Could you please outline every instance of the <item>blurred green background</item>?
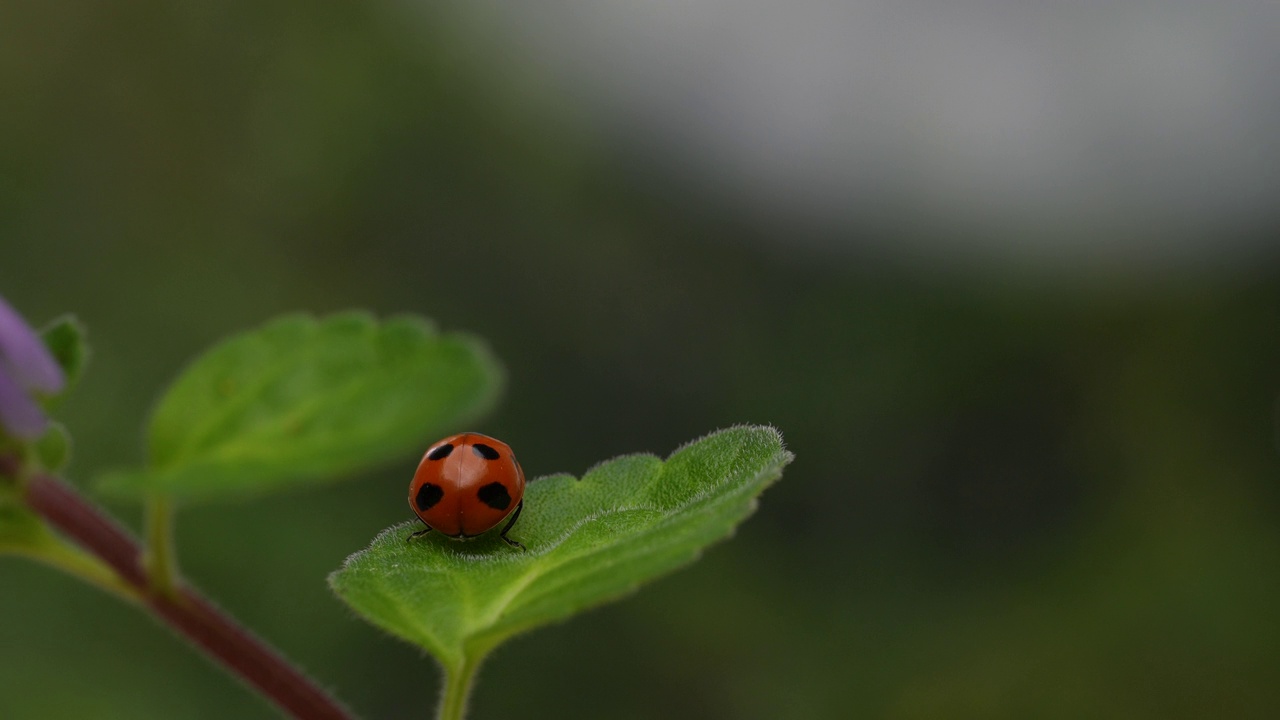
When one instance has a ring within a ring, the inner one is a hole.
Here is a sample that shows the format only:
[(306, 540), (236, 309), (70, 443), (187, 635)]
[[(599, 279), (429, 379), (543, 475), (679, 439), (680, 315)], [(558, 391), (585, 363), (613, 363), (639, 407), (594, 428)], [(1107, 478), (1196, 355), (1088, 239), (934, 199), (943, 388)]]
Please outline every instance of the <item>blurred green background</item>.
[[(478, 31), (461, 6), (311, 3), (0, 3), (0, 291), (36, 325), (71, 310), (86, 322), (95, 354), (84, 384), (60, 413), (77, 440), (70, 478), (82, 486), (107, 469), (140, 460), (141, 428), (152, 400), (187, 360), (221, 337), (287, 310), (416, 312), (487, 337), (510, 372), (501, 408), (478, 429), (511, 442), (529, 474), (575, 473), (621, 452), (669, 450), (707, 431), (745, 421), (779, 426), (798, 459), (734, 540), (629, 599), (512, 641), (482, 671), (473, 718), (1268, 718), (1280, 716), (1280, 500), (1273, 414), (1280, 387), (1280, 265), (1270, 253), (1173, 263), (1155, 243), (1129, 264), (1025, 264), (1007, 258), (957, 259), (933, 247), (931, 234), (964, 244), (947, 217), (895, 224), (907, 201), (840, 225), (774, 219), (682, 176), (672, 150), (598, 121), (567, 85), (537, 72), (501, 39)], [(417, 457), (317, 491), (181, 511), (177, 533), (184, 570), (199, 585), (368, 718), (428, 717), (438, 690), (433, 663), (354, 618), (327, 590), (323, 577), (387, 525), (411, 518), (403, 494)], [(271, 718), (273, 711), (139, 612), (34, 564), (0, 557), (0, 718)], [(1203, 241), (1264, 247), (1280, 228), (1274, 221), (1221, 224)], [(138, 507), (109, 506), (136, 528)], [(1015, 232), (1063, 234), (1030, 223)]]

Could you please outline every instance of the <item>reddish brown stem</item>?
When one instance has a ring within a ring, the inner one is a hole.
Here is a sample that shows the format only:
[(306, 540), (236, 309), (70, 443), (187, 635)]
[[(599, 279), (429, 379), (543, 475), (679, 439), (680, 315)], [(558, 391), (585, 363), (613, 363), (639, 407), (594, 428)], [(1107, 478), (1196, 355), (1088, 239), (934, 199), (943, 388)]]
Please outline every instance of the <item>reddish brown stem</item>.
[(113, 519), (60, 479), (44, 474), (36, 474), (27, 483), (25, 497), (27, 504), (51, 525), (100, 558), (141, 594), (146, 607), (160, 619), (230, 671), (268, 698), (289, 715), (300, 720), (352, 720), (354, 716), (276, 651), (248, 631), (185, 583), (180, 583), (175, 596), (156, 594), (150, 587), (141, 560), (141, 550), (137, 541)]

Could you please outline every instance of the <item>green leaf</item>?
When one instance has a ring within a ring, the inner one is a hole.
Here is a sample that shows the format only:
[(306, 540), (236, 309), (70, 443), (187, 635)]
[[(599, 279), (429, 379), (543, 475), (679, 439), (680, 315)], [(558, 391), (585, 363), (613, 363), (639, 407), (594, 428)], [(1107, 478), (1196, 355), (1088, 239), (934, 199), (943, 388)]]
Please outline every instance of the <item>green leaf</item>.
[(560, 619), (628, 593), (642, 583), (696, 559), (704, 547), (727, 536), (755, 509), (757, 496), (776, 479), (793, 456), (783, 448), (781, 435), (771, 427), (740, 426), (711, 434), (676, 451), (665, 461), (648, 454), (623, 456), (594, 467), (580, 480), (562, 474), (530, 482), (525, 494), (523, 513), (509, 534), (527, 547), (526, 552), (506, 546), (494, 531), (477, 540), (457, 541), (432, 533), (406, 543), (406, 537), (421, 526), (414, 521), (392, 527), (380, 534), (368, 549), (354, 554), (328, 580), (337, 595), (373, 624), (433, 653), (453, 675), (511, 635)]
[(483, 342), (462, 333), (439, 334), (427, 321), (413, 317), (395, 317), (380, 323), (365, 313), (345, 313), (321, 320), (301, 315), (284, 316), (261, 328), (226, 340), (195, 361), (171, 386), (152, 415), (148, 435), (148, 468), (114, 473), (102, 479), (102, 488), (134, 495), (158, 490), (182, 499), (210, 499), (262, 491), (350, 474), (378, 463), (414, 455), (447, 430), (456, 430), (491, 407), (502, 385), (502, 370)]
[(45, 547), (53, 541), (52, 535), (38, 517), (21, 506), (6, 504), (0, 501), (0, 554), (32, 554)]
[(85, 330), (79, 319), (69, 314), (57, 318), (42, 330), (41, 335), (43, 342), (63, 371), (66, 382), (64, 387), (56, 397), (63, 397), (71, 392), (79, 381), (88, 362), (90, 353), (85, 337)]
[(22, 502), (18, 485), (0, 477), (0, 555), (14, 555), (40, 561), (124, 598), (140, 602), (139, 594), (101, 560), (54, 533), (44, 521)]
[(21, 502), (17, 484), (6, 479), (0, 479), (0, 553), (28, 554), (46, 545), (51, 541), (52, 535), (42, 521)]
[(32, 444), (36, 460), (43, 469), (55, 473), (60, 472), (69, 462), (72, 444), (71, 438), (62, 424), (51, 421), (45, 433)]

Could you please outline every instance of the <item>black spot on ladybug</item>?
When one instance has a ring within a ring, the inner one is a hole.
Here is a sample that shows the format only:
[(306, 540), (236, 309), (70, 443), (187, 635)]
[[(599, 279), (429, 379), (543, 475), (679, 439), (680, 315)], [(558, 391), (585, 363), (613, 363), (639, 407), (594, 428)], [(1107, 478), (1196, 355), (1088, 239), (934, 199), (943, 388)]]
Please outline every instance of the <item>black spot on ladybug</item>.
[(477, 495), (482, 502), (492, 508), (499, 510), (505, 510), (511, 505), (511, 497), (506, 487), (498, 482), (493, 482), (479, 488)]
[(495, 460), (500, 458), (500, 453), (494, 448), (486, 444), (480, 443), (472, 444), (472, 449), (475, 454), (487, 460)]
[(428, 455), (428, 459), (435, 461), (443, 459), (450, 455), (454, 448), (453, 444), (447, 443), (431, 451)]
[(425, 483), (419, 489), (416, 495), (415, 501), (419, 510), (424, 511), (428, 510), (440, 501), (444, 494), (443, 490), (440, 486), (430, 483)]

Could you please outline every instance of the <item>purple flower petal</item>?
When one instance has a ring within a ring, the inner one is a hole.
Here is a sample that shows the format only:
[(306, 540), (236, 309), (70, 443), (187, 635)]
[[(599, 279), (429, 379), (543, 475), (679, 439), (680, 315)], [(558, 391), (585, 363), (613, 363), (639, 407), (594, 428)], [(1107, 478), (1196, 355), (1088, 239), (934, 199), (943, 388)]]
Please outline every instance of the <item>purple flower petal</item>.
[(0, 364), (0, 431), (7, 431), (11, 436), (26, 440), (35, 440), (45, 431), (47, 421), (41, 409), (14, 379), (9, 376), (7, 367)]
[(63, 388), (65, 379), (61, 369), (44, 344), (23, 319), (4, 299), (0, 296), (0, 371), (7, 371), (12, 381), (22, 388), (53, 394)]

